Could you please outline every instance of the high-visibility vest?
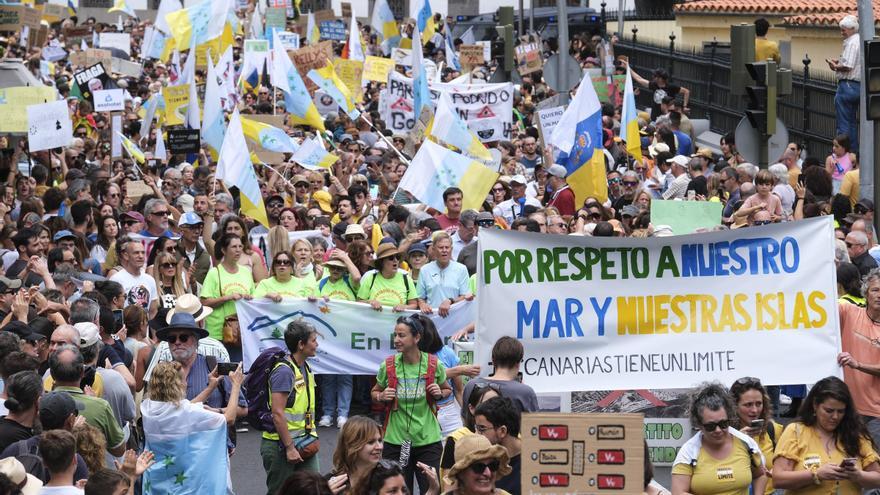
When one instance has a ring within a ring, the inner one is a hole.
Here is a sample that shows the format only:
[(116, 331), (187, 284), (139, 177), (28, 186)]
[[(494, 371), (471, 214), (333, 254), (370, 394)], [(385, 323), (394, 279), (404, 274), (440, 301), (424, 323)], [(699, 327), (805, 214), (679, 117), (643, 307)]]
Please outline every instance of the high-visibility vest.
[[(293, 401), (288, 400), (284, 412), (288, 430), (293, 439), (307, 432), (313, 436), (317, 436), (313, 419), (315, 408), (315, 384), (314, 377), (307, 363), (305, 367), (306, 373), (304, 377), (298, 366), (294, 364), (290, 366), (294, 371)], [(264, 432), (262, 437), (271, 440), (279, 440), (279, 433)], [(269, 405), (271, 410), (272, 402), (271, 379), (269, 385), (270, 392)], [(280, 366), (288, 366), (289, 364), (281, 362), (275, 365), (273, 372)]]

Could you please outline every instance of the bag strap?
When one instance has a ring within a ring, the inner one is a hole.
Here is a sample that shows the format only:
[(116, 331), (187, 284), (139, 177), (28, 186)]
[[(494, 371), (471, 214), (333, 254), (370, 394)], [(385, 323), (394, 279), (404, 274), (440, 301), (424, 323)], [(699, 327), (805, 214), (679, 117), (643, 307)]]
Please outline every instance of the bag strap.
[[(386, 357), (385, 362), (386, 366), (387, 386), (386, 388), (396, 388), (398, 384), (398, 380), (396, 372), (395, 359), (396, 355), (391, 355)], [(394, 400), (390, 402), (386, 402), (384, 406), (385, 416), (382, 430), (384, 433), (387, 429), (390, 418), (392, 412), (397, 409), (398, 403), (396, 396)]]
[(428, 354), (428, 361), (425, 386), (426, 392), (426, 399), (431, 410), (436, 417), (437, 413), (437, 409), (436, 400), (431, 395), (427, 393), (427, 387), (435, 382), (435, 377), (438, 361), (437, 355), (432, 354)]
[(777, 442), (776, 441), (775, 425), (776, 424), (771, 421), (767, 423), (766, 429), (767, 433), (771, 441), (773, 449), (775, 450)]
[(218, 285), (220, 292), (220, 297), (223, 297), (223, 291), (219, 263), (216, 268), (218, 276)]

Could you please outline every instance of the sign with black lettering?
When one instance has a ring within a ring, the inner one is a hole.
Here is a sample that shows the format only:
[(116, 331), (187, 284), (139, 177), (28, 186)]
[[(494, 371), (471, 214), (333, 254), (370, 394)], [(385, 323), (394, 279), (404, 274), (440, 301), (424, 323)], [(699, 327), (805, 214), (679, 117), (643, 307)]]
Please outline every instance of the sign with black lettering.
[(94, 105), (93, 95), (95, 91), (111, 89), (116, 89), (116, 85), (107, 73), (103, 64), (99, 62), (81, 71), (74, 74), (74, 80), (78, 86), (81, 94), (83, 98), (87, 99)]

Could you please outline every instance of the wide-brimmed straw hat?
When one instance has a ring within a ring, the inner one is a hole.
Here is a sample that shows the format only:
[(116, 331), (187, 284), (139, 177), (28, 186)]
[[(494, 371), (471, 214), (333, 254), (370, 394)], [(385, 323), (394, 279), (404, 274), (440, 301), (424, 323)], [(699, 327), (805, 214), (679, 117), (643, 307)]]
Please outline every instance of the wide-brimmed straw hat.
[(476, 434), (471, 434), (463, 437), (456, 442), (455, 447), (455, 463), (447, 472), (444, 478), (446, 483), (451, 484), (455, 483), (457, 474), (466, 469), (471, 465), (485, 459), (499, 460), (499, 469), (497, 472), (497, 478), (500, 479), (512, 472), (512, 468), (509, 464), (509, 455), (506, 448), (500, 445), (492, 445), (486, 437)]

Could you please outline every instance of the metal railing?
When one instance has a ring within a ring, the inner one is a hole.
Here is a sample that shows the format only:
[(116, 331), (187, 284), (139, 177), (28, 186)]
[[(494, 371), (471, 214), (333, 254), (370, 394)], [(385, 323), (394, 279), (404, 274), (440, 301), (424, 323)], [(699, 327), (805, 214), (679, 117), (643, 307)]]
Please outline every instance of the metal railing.
[[(711, 42), (705, 49), (693, 47), (682, 50), (676, 47), (674, 34), (670, 34), (668, 44), (637, 40), (637, 30), (633, 29), (632, 38), (620, 40), (615, 47), (616, 54), (628, 56), (632, 69), (643, 77), (650, 79), (651, 73), (658, 68), (667, 69), (670, 75), (670, 82), (686, 87), (690, 92), (689, 105), (691, 118), (709, 118), (711, 130), (722, 135), (733, 131), (743, 116), (746, 105), (745, 98), (730, 94), (730, 58), (716, 52), (717, 43)], [(837, 84), (827, 76), (810, 74), (811, 60), (805, 55), (800, 70), (793, 64), (793, 90), (790, 95), (779, 98), (777, 114), (788, 130), (790, 141), (801, 143), (810, 155), (823, 156), (829, 154), (836, 127), (834, 99)], [(636, 100), (639, 107), (651, 107), (652, 92), (642, 87)]]

